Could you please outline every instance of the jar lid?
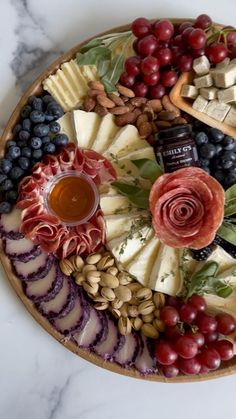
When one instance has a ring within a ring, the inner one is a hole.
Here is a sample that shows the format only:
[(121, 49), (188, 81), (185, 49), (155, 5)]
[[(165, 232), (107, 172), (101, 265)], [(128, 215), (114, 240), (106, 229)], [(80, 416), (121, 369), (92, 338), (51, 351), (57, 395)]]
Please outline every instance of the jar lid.
[(185, 125), (180, 125), (165, 129), (166, 130), (161, 130), (157, 135), (157, 140), (161, 140), (172, 139), (176, 137), (179, 138), (183, 137), (187, 134), (191, 134), (192, 132), (192, 128), (190, 124), (183, 124)]

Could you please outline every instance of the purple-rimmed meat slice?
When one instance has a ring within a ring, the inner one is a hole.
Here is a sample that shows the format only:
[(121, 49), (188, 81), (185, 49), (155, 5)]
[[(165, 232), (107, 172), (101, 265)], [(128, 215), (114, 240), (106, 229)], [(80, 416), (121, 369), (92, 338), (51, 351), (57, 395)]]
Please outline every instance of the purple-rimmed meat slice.
[(155, 360), (150, 351), (150, 343), (147, 338), (146, 339), (143, 335), (141, 338), (143, 343), (142, 348), (135, 362), (135, 367), (141, 374), (146, 375), (148, 374), (157, 372), (157, 369)]
[(12, 260), (16, 260), (24, 262), (27, 262), (37, 257), (41, 252), (41, 250), (39, 246), (34, 244), (32, 241), (24, 237), (23, 238), (15, 239), (11, 239), (7, 237), (3, 239), (3, 248), (6, 255)]
[(139, 353), (141, 346), (140, 339), (137, 333), (133, 332), (132, 333), (126, 336), (125, 335), (125, 340), (123, 345), (122, 346), (119, 351), (116, 352), (114, 359), (115, 362), (124, 367), (128, 367), (134, 364), (135, 361)]
[(53, 324), (58, 331), (66, 336), (71, 335), (74, 331), (78, 332), (84, 328), (89, 318), (90, 314), (90, 306), (84, 297), (83, 292), (80, 287), (77, 291), (77, 295), (75, 300), (74, 307), (69, 311), (67, 315), (61, 318), (56, 318), (53, 320)]
[(15, 208), (8, 214), (3, 214), (1, 215), (0, 224), (0, 233), (1, 237), (7, 237), (13, 239), (19, 239), (24, 237), (22, 233), (20, 232), (21, 224), (21, 215), (22, 211), (16, 208)]
[(29, 281), (25, 282), (25, 286), (24, 290), (26, 295), (32, 301), (36, 303), (45, 302), (55, 298), (61, 289), (63, 284), (63, 280), (64, 276), (59, 267), (55, 264), (51, 268), (48, 273), (45, 277), (36, 281)]
[(44, 277), (45, 277), (51, 268), (55, 260), (55, 257), (44, 252), (42, 252), (39, 256), (27, 262), (17, 261), (12, 260), (12, 268), (14, 273), (17, 277), (23, 281), (35, 281)]
[(104, 313), (97, 310), (90, 306), (90, 316), (83, 330), (80, 331), (73, 334), (73, 338), (79, 347), (84, 348), (89, 348), (89, 349), (93, 348), (96, 344), (101, 343), (106, 339), (107, 333), (107, 318)]
[(94, 351), (99, 355), (105, 360), (109, 360), (112, 361), (117, 351), (119, 351), (122, 346), (124, 343), (124, 337), (119, 334), (117, 327), (113, 320), (110, 316), (107, 316), (107, 325), (108, 329), (106, 338), (103, 342), (99, 342), (94, 348)]

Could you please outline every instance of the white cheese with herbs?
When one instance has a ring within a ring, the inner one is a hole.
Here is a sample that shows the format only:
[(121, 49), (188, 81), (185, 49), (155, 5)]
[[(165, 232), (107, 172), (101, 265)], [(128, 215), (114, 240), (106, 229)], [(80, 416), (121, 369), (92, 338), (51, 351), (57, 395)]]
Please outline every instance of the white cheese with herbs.
[(102, 153), (107, 150), (107, 148), (112, 144), (113, 140), (117, 133), (120, 129), (115, 123), (114, 120), (114, 116), (109, 113), (103, 117), (101, 121), (101, 123), (96, 134), (92, 148), (98, 153)]
[(68, 137), (70, 142), (76, 142), (76, 135), (73, 122), (72, 121), (72, 113), (70, 112), (66, 112), (62, 117), (57, 120), (57, 121), (60, 125), (60, 133), (66, 134)]
[(147, 147), (148, 143), (140, 138), (137, 128), (132, 125), (127, 125), (120, 130), (119, 130), (111, 145), (104, 153), (107, 158), (112, 159), (119, 158), (139, 149)]
[(121, 213), (126, 213), (130, 211), (132, 207), (129, 200), (125, 196), (117, 194), (118, 195), (113, 195), (103, 194), (105, 195), (100, 195), (100, 206), (104, 214), (105, 215), (109, 215)]
[[(109, 241), (113, 240), (114, 238), (118, 237), (124, 233), (127, 233), (130, 229), (140, 217), (141, 216), (143, 216), (144, 212), (144, 210), (143, 212), (137, 213), (121, 214), (104, 216), (104, 218), (106, 226), (106, 240)], [(145, 213), (146, 216), (148, 214), (146, 213)]]
[(117, 176), (122, 177), (129, 175), (136, 178), (139, 178), (139, 170), (136, 166), (132, 161), (134, 160), (143, 159), (155, 160), (155, 155), (152, 147), (148, 145), (148, 147), (141, 149), (138, 150), (126, 155), (123, 157), (115, 159), (112, 160), (112, 164), (115, 170), (116, 170)]
[(82, 148), (93, 148), (92, 146), (98, 129), (101, 122), (101, 117), (97, 113), (93, 112), (86, 112), (82, 110), (76, 110), (72, 112), (72, 114), (77, 142), (78, 146)]

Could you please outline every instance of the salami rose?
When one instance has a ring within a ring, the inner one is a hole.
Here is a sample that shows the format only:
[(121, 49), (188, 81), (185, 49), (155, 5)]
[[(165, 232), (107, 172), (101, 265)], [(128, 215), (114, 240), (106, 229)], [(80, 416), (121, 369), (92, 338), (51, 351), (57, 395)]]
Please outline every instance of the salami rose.
[(153, 218), (153, 226), (158, 237), (161, 241), (170, 246), (175, 248), (186, 247), (197, 249), (203, 248), (212, 242), (218, 229), (222, 222), (224, 214), (224, 190), (216, 180), (201, 169), (193, 167), (187, 167), (176, 171), (170, 174), (165, 174), (158, 178), (152, 187), (149, 199), (150, 208)]

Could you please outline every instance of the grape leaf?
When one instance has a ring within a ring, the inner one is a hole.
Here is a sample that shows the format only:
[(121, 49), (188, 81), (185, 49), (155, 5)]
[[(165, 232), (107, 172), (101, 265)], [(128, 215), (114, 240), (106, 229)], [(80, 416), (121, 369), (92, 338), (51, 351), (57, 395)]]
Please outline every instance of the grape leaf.
[(218, 235), (225, 240), (234, 245), (236, 245), (236, 226), (229, 222), (225, 220), (220, 227), (217, 232)]
[(140, 176), (146, 179), (148, 179), (152, 182), (154, 183), (155, 181), (159, 176), (163, 174), (163, 172), (160, 166), (155, 161), (148, 159), (144, 158), (146, 159), (142, 159), (132, 160), (132, 162), (139, 170), (139, 172)]
[(235, 214), (236, 212), (236, 184), (226, 190), (225, 195), (225, 200), (226, 198), (225, 205), (225, 213), (224, 211), (225, 216), (229, 216)]
[(112, 184), (119, 192), (127, 197), (131, 203), (140, 208), (144, 209), (148, 209), (149, 207), (149, 195), (150, 191), (133, 185), (117, 182), (113, 182)]

